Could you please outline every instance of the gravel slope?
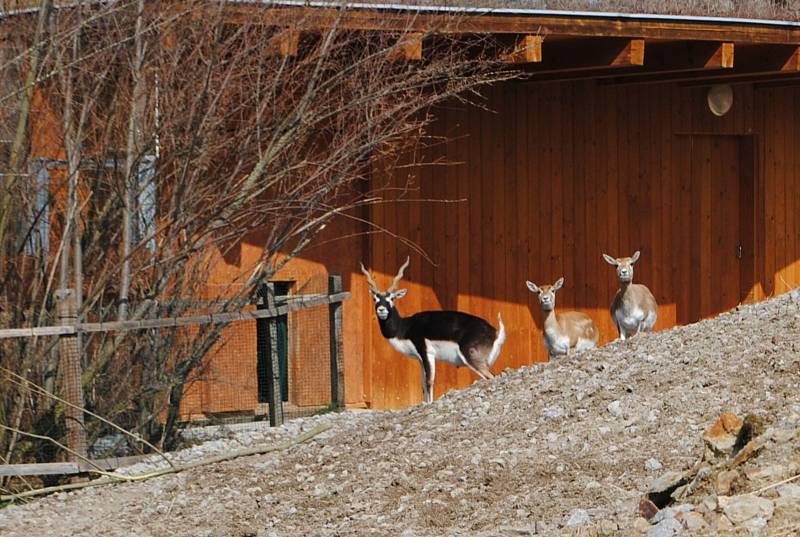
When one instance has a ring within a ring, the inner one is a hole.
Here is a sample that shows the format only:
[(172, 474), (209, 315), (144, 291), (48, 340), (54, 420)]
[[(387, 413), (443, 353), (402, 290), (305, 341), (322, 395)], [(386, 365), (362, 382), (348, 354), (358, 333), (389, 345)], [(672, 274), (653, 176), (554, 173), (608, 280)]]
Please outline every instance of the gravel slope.
[(148, 481), (60, 494), (0, 510), (0, 535), (208, 536), (333, 535), (499, 535), (580, 533), (572, 525), (631, 535), (638, 501), (653, 479), (667, 470), (685, 470), (703, 454), (702, 433), (725, 411), (760, 414), (768, 424), (800, 424), (800, 295), (793, 293), (694, 325), (640, 336), (557, 362), (503, 373), (497, 378), (445, 396), (433, 404), (392, 412), (366, 412), (321, 416), (291, 423), (279, 431), (251, 431), (195, 449), (187, 458), (256, 443), (278, 441), (325, 421), (334, 427), (309, 442), (282, 453), (247, 457)]

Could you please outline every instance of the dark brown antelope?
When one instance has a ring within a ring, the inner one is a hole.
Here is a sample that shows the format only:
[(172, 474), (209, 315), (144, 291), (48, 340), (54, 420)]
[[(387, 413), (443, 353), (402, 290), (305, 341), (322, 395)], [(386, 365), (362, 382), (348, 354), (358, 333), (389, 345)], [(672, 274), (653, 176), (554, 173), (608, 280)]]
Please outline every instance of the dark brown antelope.
[(526, 281), (527, 286), (533, 294), (537, 294), (540, 305), (544, 313), (544, 342), (551, 360), (558, 356), (569, 355), (571, 350), (579, 351), (589, 349), (596, 348), (599, 337), (599, 332), (590, 316), (584, 313), (574, 311), (555, 313), (556, 292), (565, 284), (563, 276), (555, 284), (538, 286), (532, 282)]
[(431, 403), (434, 397), (435, 360), (444, 361), (459, 367), (466, 366), (483, 379), (494, 378), (490, 369), (497, 359), (506, 336), (505, 329), (501, 317), (498, 312), (499, 332), (482, 318), (458, 311), (423, 311), (406, 318), (401, 316), (396, 307), (396, 300), (405, 296), (407, 289), (396, 289), (410, 260), (408, 258), (400, 268), (391, 285), (385, 292), (381, 292), (371, 275), (361, 263), (361, 269), (370, 283), (370, 291), (375, 301), (375, 308), (382, 335), (395, 350), (408, 357), (419, 360), (422, 370), (422, 384), (425, 403)]
[(641, 252), (637, 251), (631, 257), (615, 258), (603, 253), (604, 260), (611, 265), (615, 266), (620, 287), (610, 307), (611, 317), (618, 329), (620, 335), (620, 339), (624, 340), (641, 332), (650, 332), (657, 320), (657, 303), (652, 293), (645, 285), (632, 283), (634, 271), (633, 266), (638, 260)]

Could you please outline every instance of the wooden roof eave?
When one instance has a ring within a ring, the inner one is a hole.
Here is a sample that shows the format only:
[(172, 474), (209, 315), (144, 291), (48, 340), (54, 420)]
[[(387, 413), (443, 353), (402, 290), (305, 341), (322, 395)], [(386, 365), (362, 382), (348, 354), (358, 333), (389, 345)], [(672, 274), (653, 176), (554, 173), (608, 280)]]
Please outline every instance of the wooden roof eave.
[[(785, 79), (800, 72), (800, 22), (636, 15), (547, 12), (532, 10), (464, 10), (410, 6), (354, 4), (343, 10), (321, 1), (311, 2), (315, 6), (291, 5), (291, 0), (278, 0), (265, 4), (255, 0), (227, 0), (225, 6), (228, 21), (232, 24), (254, 23), (282, 29), (276, 38), (280, 43), (275, 52), (285, 56), (297, 56), (299, 32), (318, 33), (335, 26), (344, 30), (378, 31), (405, 33), (401, 57), (408, 61), (421, 60), (425, 54), (423, 42), (429, 34), (494, 35), (500, 59), (520, 69), (531, 82), (592, 78), (609, 80), (611, 84), (718, 81), (726, 79), (758, 77)], [(170, 9), (190, 8), (189, 4), (176, 3)]]
[[(329, 28), (338, 18), (340, 27), (348, 29), (459, 33), (488, 34), (536, 34), (546, 36), (593, 37), (621, 37), (645, 39), (696, 40), (726, 41), (740, 43), (800, 44), (800, 23), (790, 21), (692, 16), (527, 9), (395, 4), (389, 3), (348, 2), (344, 11), (339, 0), (226, 0), (226, 9), (237, 10), (247, 14), (268, 14), (268, 23), (280, 26), (295, 25), (301, 18), (308, 30)], [(0, 10), (0, 20), (16, 15), (36, 12), (39, 6), (39, 0), (16, 0), (12, 3), (13, 9)], [(112, 0), (53, 0), (53, 8), (60, 9), (92, 4), (107, 4)], [(172, 8), (182, 3), (178, 0)]]
[[(800, 52), (800, 25), (789, 23), (775, 25), (752, 22), (714, 22), (707, 20), (615, 20), (597, 17), (527, 16), (488, 14), (437, 14), (365, 9), (338, 11), (317, 7), (266, 7), (240, 2), (232, 6), (242, 19), (288, 28), (301, 26), (304, 31), (322, 31), (335, 25), (340, 29), (401, 32), (416, 36), (418, 47), (415, 54), (406, 54), (406, 59), (422, 58), (422, 40), (425, 34), (457, 33), (463, 35), (494, 35), (511, 45), (510, 52), (499, 52), (507, 63), (514, 64), (527, 76), (523, 77), (531, 83), (583, 79), (610, 79), (611, 83), (661, 83), (694, 81), (707, 78), (718, 81), (733, 77), (780, 78), (798, 71), (798, 61), (788, 62), (784, 55), (789, 53), (795, 56)], [(735, 62), (735, 52), (741, 48), (743, 61)]]
[(278, 26), (290, 26), (302, 21), (303, 27), (310, 30), (331, 28), (336, 23), (341, 29), (362, 30), (430, 32), (472, 34), (535, 34), (550, 37), (618, 37), (661, 40), (716, 41), (759, 44), (800, 44), (800, 27), (773, 25), (766, 21), (762, 24), (729, 22), (716, 22), (688, 20), (619, 20), (595, 17), (543, 16), (522, 16), (491, 14), (439, 14), (363, 9), (343, 11), (328, 8), (308, 7), (270, 7), (258, 4), (238, 3), (228, 7), (252, 20), (253, 10), (260, 11), (263, 21)]

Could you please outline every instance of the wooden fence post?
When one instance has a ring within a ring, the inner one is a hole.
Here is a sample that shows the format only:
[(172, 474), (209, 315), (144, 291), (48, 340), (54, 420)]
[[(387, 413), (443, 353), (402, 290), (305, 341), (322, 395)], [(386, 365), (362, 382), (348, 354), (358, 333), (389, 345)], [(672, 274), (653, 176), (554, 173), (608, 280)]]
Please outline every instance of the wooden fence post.
[[(267, 318), (269, 333), (269, 347), (267, 350), (269, 357), (267, 361), (267, 394), (268, 398), (270, 426), (274, 427), (282, 425), (284, 420), (282, 401), (279, 357), (278, 346), (278, 316), (276, 315)], [(266, 307), (273, 310), (276, 306), (274, 284), (268, 282), (266, 295), (264, 298)]]
[[(343, 335), (343, 302), (332, 302), (329, 307), (330, 351), (331, 389), (332, 401), (340, 411), (345, 407), (344, 362)], [(342, 277), (339, 275), (331, 275), (329, 278), (329, 294), (334, 294), (342, 292)]]
[[(65, 412), (67, 435), (67, 445), (74, 453), (69, 453), (69, 460), (79, 463), (82, 459), (78, 455), (85, 458), (87, 454), (87, 443), (85, 431), (83, 412), (84, 403), (81, 380), (82, 374), (81, 357), (77, 333), (60, 335), (59, 342), (60, 368), (63, 385), (64, 399), (74, 406), (65, 406)], [(60, 289), (55, 292), (58, 319), (61, 326), (74, 326), (77, 321), (76, 295), (74, 289)]]

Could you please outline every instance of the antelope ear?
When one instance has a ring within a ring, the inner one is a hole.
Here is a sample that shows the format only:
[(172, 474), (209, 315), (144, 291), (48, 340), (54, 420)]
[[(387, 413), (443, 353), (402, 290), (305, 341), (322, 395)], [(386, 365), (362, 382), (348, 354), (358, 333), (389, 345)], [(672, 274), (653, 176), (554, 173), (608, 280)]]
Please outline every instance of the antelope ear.
[(633, 264), (637, 262), (640, 257), (640, 251), (637, 250), (633, 255), (631, 259), (632, 260), (631, 263)]
[(564, 278), (562, 277), (552, 286), (553, 291), (556, 291), (563, 287), (564, 282)]
[(618, 263), (616, 259), (606, 254), (602, 254), (603, 257), (607, 263), (614, 266), (618, 266), (619, 263)]
[(393, 298), (400, 298), (404, 297), (407, 293), (407, 289), (400, 289), (392, 293)]
[(526, 280), (526, 284), (530, 291), (537, 294), (541, 292), (538, 286), (534, 283)]

